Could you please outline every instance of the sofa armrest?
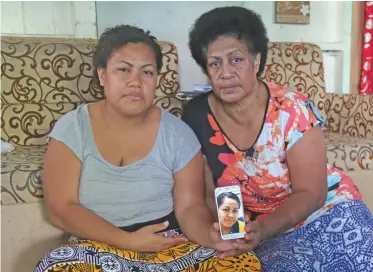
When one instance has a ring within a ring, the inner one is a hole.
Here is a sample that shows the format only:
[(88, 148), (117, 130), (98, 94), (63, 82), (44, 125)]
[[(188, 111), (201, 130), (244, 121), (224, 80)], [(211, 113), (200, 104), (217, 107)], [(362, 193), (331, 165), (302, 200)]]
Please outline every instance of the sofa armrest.
[(326, 93), (325, 108), (327, 117), (326, 124), (328, 131), (344, 135), (357, 136), (369, 139), (373, 139), (373, 95), (343, 94)]

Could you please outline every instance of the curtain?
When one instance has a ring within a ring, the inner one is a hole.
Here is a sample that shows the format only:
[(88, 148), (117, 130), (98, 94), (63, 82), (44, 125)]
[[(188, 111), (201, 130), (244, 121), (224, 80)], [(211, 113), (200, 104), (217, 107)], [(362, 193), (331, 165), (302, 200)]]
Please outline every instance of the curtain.
[(360, 85), (360, 89), (359, 94), (373, 94), (373, 2), (367, 1), (363, 4), (365, 4), (365, 18), (364, 23), (365, 23), (363, 32), (364, 34), (363, 44), (362, 59), (362, 64)]

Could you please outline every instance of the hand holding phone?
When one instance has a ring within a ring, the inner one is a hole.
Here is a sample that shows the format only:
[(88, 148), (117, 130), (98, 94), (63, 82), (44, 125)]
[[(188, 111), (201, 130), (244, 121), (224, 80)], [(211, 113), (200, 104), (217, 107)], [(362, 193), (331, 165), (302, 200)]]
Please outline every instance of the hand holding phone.
[(215, 222), (211, 227), (210, 229), (209, 236), (211, 240), (212, 244), (211, 243), (210, 247), (215, 249), (219, 252), (218, 255), (222, 252), (230, 252), (236, 249), (233, 240), (223, 240), (220, 233), (220, 227), (218, 222)]
[(234, 250), (222, 250), (218, 252), (217, 257), (223, 259), (228, 257), (237, 256), (238, 256), (244, 253), (249, 252), (255, 249), (260, 243), (260, 230), (259, 223), (256, 221), (250, 221), (250, 213), (245, 213), (246, 230), (246, 234), (244, 235), (244, 239), (238, 239), (230, 240), (234, 246)]
[(244, 238), (246, 232), (245, 229), (245, 223), (243, 205), (242, 201), (241, 190), (239, 186), (229, 186), (225, 187), (219, 187), (215, 189), (215, 197), (220, 229), (220, 233), (223, 240), (242, 238)]

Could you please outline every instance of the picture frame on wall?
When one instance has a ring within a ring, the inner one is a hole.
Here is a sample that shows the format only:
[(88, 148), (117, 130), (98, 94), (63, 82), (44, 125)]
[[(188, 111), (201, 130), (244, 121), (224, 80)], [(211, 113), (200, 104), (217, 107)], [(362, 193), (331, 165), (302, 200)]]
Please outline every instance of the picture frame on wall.
[(310, 1), (275, 1), (275, 23), (282, 24), (310, 24)]

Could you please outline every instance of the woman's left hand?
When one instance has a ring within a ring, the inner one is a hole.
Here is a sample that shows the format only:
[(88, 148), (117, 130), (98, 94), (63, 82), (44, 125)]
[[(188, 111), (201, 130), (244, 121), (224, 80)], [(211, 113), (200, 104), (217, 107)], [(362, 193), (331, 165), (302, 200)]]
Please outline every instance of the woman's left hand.
[(246, 223), (245, 228), (246, 233), (243, 239), (236, 239), (234, 243), (233, 244), (235, 248), (236, 249), (223, 252), (219, 252), (218, 255), (219, 258), (224, 258), (232, 256), (237, 256), (247, 252), (249, 252), (255, 249), (260, 243), (262, 239), (261, 233), (261, 229), (260, 225), (258, 221), (250, 221), (249, 217), (246, 213), (245, 215), (245, 219)]

